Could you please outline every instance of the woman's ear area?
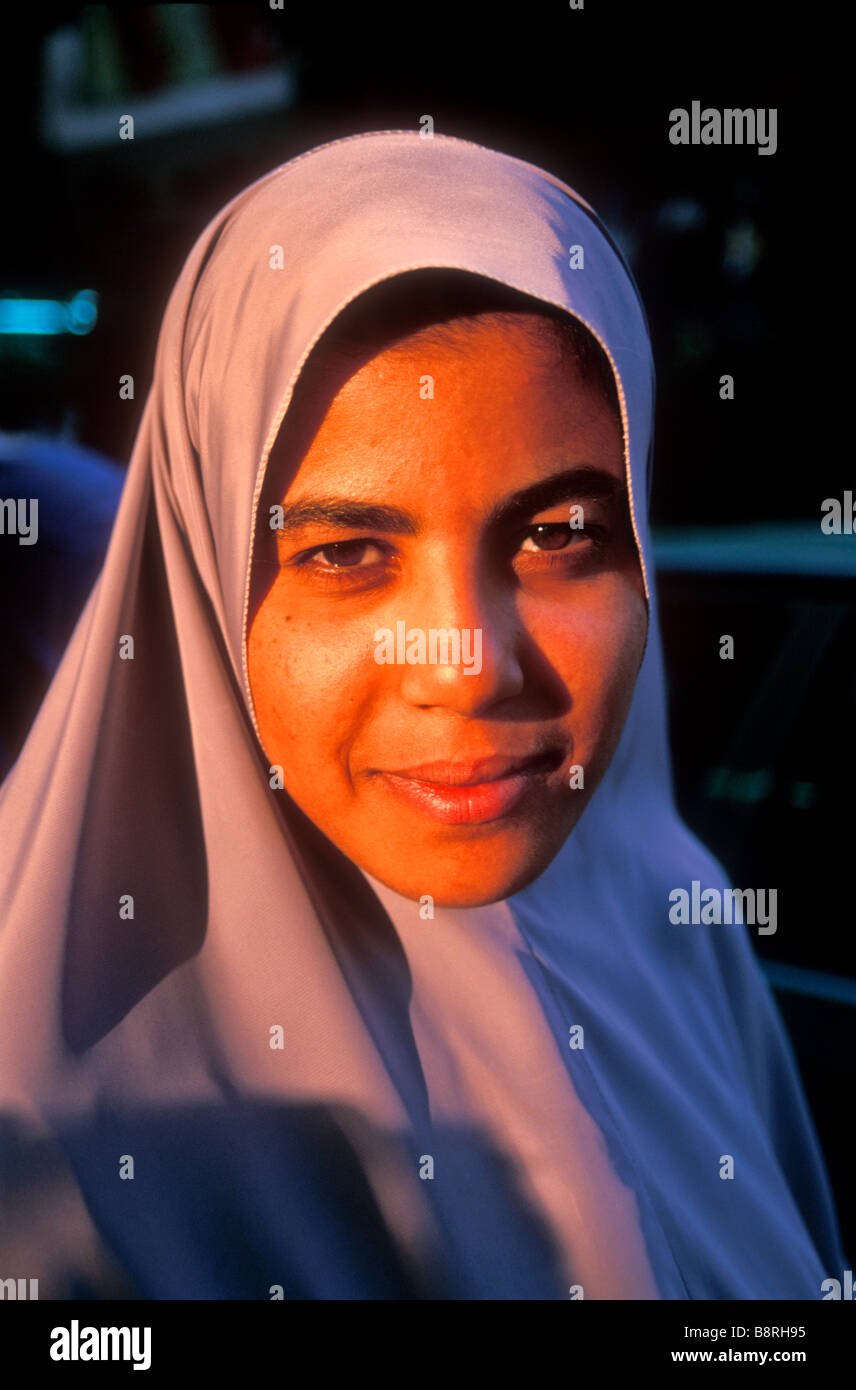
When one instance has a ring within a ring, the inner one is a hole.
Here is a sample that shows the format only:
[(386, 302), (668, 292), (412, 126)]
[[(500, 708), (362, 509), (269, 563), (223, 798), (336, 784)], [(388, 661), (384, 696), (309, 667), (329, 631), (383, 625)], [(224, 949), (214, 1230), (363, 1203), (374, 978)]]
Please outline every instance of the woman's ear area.
[(318, 371), (308, 364), (298, 377), (267, 459), (264, 477), (254, 520), (254, 533), (251, 553), (247, 621), (248, 635), (259, 609), (275, 580), (278, 572), (278, 551), (275, 507), (280, 506), (302, 458), (310, 446), (330, 404), (318, 382), (312, 383)]
[(275, 442), (270, 454), (254, 520), (254, 530), (249, 562), (250, 566), (247, 617), (247, 632), (249, 636), (254, 620), (262, 603), (276, 579), (278, 567), (277, 535), (274, 524), (276, 519), (275, 506), (280, 500), (276, 495), (277, 475), (280, 471), (274, 458)]

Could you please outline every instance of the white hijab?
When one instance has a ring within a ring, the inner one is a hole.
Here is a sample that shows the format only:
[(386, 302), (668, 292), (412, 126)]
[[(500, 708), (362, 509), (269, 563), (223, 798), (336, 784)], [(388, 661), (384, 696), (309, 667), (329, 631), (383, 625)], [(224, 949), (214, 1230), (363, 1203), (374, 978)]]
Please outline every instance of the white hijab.
[[(106, 561), (18, 762), (0, 791), (0, 1111), (50, 1140), (74, 1170), (91, 1220), (131, 1288), (145, 1297), (312, 1297), (599, 1298), (815, 1298), (843, 1263), (827, 1180), (786, 1039), (743, 927), (670, 925), (670, 889), (727, 886), (721, 869), (680, 822), (673, 804), (647, 507), (655, 378), (645, 316), (629, 268), (586, 202), (543, 169), (464, 140), (391, 130), (331, 142), (276, 168), (230, 201), (196, 241), (167, 304), (153, 375)], [(502, 904), (419, 917), (418, 907), (370, 879), (309, 829), (282, 817), (284, 792), (271, 789), (247, 677), (246, 640), (252, 537), (269, 454), (308, 352), (346, 304), (381, 280), (426, 266), (464, 269), (571, 311), (593, 331), (613, 363), (623, 413), (632, 516), (652, 614), (649, 641), (623, 737), (607, 774), (561, 854), (531, 887)], [(62, 1274), (44, 1253), (46, 1288), (61, 1288)], [(584, 270), (570, 269), (570, 247), (584, 247)], [(571, 1026), (583, 1025), (584, 1048), (569, 1047)], [(122, 895), (133, 895), (134, 919), (119, 916)], [(122, 637), (133, 636), (133, 660), (119, 658)]]

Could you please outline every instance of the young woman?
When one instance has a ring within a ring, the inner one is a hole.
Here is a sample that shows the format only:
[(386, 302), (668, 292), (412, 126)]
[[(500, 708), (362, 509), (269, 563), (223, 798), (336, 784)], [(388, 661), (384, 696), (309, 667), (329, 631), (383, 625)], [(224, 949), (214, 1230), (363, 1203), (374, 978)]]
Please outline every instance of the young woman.
[(45, 1141), (70, 1167), (113, 1273), (101, 1275), (97, 1257), (20, 1238), (49, 1295), (74, 1276), (145, 1298), (816, 1299), (844, 1264), (826, 1175), (788, 1044), (744, 926), (675, 926), (669, 912), (674, 889), (727, 887), (722, 870), (679, 820), (673, 803), (647, 511), (654, 375), (645, 316), (629, 268), (588, 204), (543, 169), (461, 139), (381, 131), (332, 142), (277, 168), (237, 196), (198, 238), (166, 307), (155, 370), (106, 562), (0, 804), (3, 922), (0, 938), (0, 1098), (8, 1124)]

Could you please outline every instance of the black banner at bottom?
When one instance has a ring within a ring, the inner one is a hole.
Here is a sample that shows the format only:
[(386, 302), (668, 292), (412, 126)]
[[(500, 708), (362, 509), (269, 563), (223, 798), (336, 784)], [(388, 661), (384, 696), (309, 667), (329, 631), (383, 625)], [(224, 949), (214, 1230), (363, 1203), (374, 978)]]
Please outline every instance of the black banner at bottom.
[[(424, 1375), (434, 1360), (439, 1373), (449, 1374), (450, 1335), (457, 1365), (465, 1347), (479, 1359), (482, 1375), (496, 1356), (509, 1374), (508, 1354), (527, 1355), (517, 1336), (533, 1329), (553, 1343), (548, 1350), (578, 1364), (579, 1355), (603, 1371), (659, 1372), (666, 1367), (700, 1363), (800, 1367), (811, 1375), (849, 1370), (853, 1341), (853, 1302), (765, 1302), (677, 1303), (569, 1301), (569, 1305), (485, 1303), (417, 1308), (406, 1304), (372, 1306), (369, 1302), (295, 1302), (21, 1301), (6, 1299), (0, 1309), (0, 1329), (5, 1365), (52, 1378), (145, 1372), (149, 1381), (189, 1370), (197, 1376), (262, 1376), (276, 1366), (284, 1371), (296, 1349), (318, 1360), (328, 1376), (338, 1360), (353, 1375), (355, 1354), (364, 1348), (389, 1376), (413, 1372), (412, 1353), (417, 1352), (419, 1373)], [(384, 1360), (384, 1347), (398, 1359), (403, 1350), (407, 1365)], [(536, 1353), (542, 1374), (544, 1345), (539, 1343)]]

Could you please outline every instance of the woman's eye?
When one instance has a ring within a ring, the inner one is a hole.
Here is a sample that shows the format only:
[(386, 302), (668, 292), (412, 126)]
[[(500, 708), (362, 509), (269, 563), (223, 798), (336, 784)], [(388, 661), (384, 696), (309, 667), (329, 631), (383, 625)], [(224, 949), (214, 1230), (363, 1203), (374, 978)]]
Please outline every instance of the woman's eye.
[(571, 547), (586, 538), (583, 532), (570, 529), (567, 523), (542, 523), (529, 528), (526, 538), (520, 548), (524, 551), (560, 551)]
[(366, 560), (367, 552), (369, 555), (368, 564), (374, 564), (382, 557), (379, 547), (373, 542), (366, 540), (353, 540), (329, 544), (313, 552), (307, 559), (319, 568), (326, 569), (360, 568)]

